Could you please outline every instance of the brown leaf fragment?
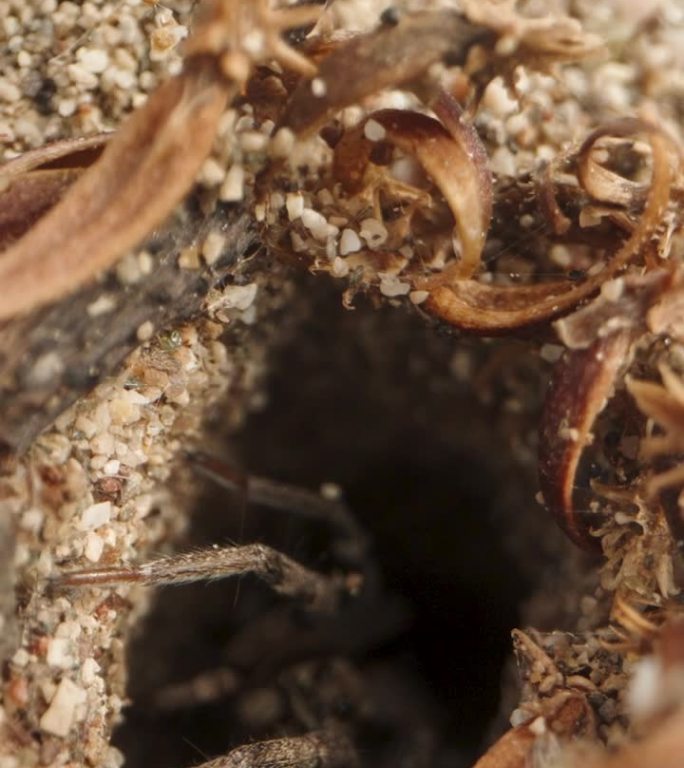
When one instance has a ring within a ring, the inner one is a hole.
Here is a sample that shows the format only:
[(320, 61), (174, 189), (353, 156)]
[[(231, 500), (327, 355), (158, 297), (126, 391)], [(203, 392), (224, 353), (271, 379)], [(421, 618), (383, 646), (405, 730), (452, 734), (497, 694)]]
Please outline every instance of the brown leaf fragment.
[(24, 235), (39, 218), (61, 199), (70, 187), (99, 156), (110, 134), (99, 134), (85, 139), (71, 139), (54, 143), (26, 153), (4, 165), (0, 169), (0, 252)]
[(45, 170), (61, 168), (88, 168), (101, 154), (102, 150), (113, 134), (106, 132), (86, 137), (81, 137), (52, 142), (36, 149), (24, 153), (0, 167), (0, 189), (4, 190), (15, 180), (28, 172), (41, 169)]
[(488, 37), (487, 31), (470, 23), (462, 16), (452, 11), (405, 14), (395, 26), (383, 26), (368, 34), (361, 35), (340, 46), (321, 62), (317, 77), (325, 86), (323, 96), (315, 94), (310, 80), (303, 80), (294, 91), (281, 122), (298, 134), (312, 133), (343, 108), (359, 102), (364, 98), (387, 87), (396, 87), (420, 75), (432, 64), (448, 54), (456, 61), (464, 60), (469, 46)]
[(528, 765), (533, 745), (537, 737), (529, 725), (525, 724), (509, 730), (474, 764), (473, 768), (524, 768)]
[(26, 233), (42, 216), (60, 200), (71, 186), (82, 174), (82, 169), (56, 169), (30, 172), (17, 179), (10, 187), (0, 194), (0, 250), (4, 250)]
[(547, 392), (541, 420), (539, 452), (539, 479), (545, 505), (568, 536), (579, 546), (591, 552), (601, 552), (600, 541), (591, 535), (590, 518), (585, 510), (575, 504), (578, 468), (585, 449), (593, 439), (593, 425), (612, 393), (616, 377), (627, 365), (634, 336), (632, 331), (623, 329), (603, 338), (598, 338), (589, 348), (567, 351), (556, 366)]
[(134, 246), (160, 224), (185, 195), (211, 146), (217, 121), (234, 87), (223, 77), (212, 58), (199, 57), (190, 61), (182, 74), (169, 80), (153, 93), (144, 107), (132, 115), (109, 143), (101, 158), (73, 184), (66, 195), (22, 238), (0, 256), (0, 281), (5, 295), (0, 307), (0, 320), (28, 311), (63, 295), (108, 267), (128, 249)]

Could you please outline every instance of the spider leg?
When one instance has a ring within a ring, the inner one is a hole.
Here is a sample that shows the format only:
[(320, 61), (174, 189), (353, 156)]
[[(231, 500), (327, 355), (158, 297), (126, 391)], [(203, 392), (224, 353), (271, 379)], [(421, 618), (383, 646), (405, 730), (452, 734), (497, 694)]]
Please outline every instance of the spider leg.
[(226, 755), (200, 765), (196, 768), (354, 768), (359, 765), (358, 756), (350, 739), (345, 732), (336, 727), (308, 733), (301, 736), (275, 739), (238, 747)]
[(151, 586), (180, 584), (206, 580), (214, 580), (251, 573), (266, 583), (276, 592), (300, 600), (312, 610), (325, 611), (336, 611), (343, 596), (355, 593), (360, 589), (362, 579), (357, 575), (324, 575), (313, 571), (271, 548), (260, 543), (241, 546), (219, 547), (204, 549), (163, 557), (138, 566), (110, 567), (98, 567), (62, 573), (53, 580), (53, 585), (64, 587), (91, 586), (108, 586), (129, 583), (140, 583)]
[(325, 496), (314, 491), (268, 478), (241, 472), (224, 460), (202, 452), (189, 452), (185, 455), (196, 470), (225, 489), (246, 493), (247, 501), (279, 511), (283, 511), (309, 519), (322, 521), (330, 525), (339, 536), (333, 547), (339, 557), (351, 565), (365, 571), (368, 567), (370, 544), (367, 534), (358, 523), (342, 498)]

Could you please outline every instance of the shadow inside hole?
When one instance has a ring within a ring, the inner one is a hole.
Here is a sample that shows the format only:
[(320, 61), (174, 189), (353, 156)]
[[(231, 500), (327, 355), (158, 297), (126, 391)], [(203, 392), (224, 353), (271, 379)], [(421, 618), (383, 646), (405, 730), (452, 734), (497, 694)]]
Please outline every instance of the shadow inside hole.
[[(312, 317), (293, 342), (274, 356), (267, 409), (250, 417), (241, 433), (228, 439), (243, 466), (253, 473), (313, 489), (328, 479), (341, 484), (353, 513), (372, 537), (387, 596), (401, 596), (412, 616), (401, 631), (354, 654), (353, 662), (362, 670), (379, 664), (415, 687), (416, 700), (426, 701), (439, 744), (433, 765), (466, 766), (479, 749), (499, 706), (502, 668), (511, 651), (510, 629), (518, 624), (517, 609), (529, 591), (502, 543), (501, 519), (516, 513), (500, 506), (502, 498), (520, 498), (501, 486), (511, 482), (530, 483), (528, 474), (510, 472), (510, 459), (501, 450), (492, 415), (454, 385), (447, 366), (455, 341), (438, 338), (417, 319), (386, 311), (344, 312), (329, 294), (318, 298)], [(155, 689), (222, 665), (229, 640), (277, 600), (252, 579), (175, 588), (161, 593), (129, 655), (132, 705), (115, 739), (131, 768), (185, 768), (256, 737), (236, 724), (235, 703), (229, 697), (212, 704), (164, 715), (150, 710), (144, 703)], [(329, 531), (285, 513), (242, 507), (243, 498), (212, 488), (194, 520), (190, 546), (214, 543), (262, 541), (319, 570), (329, 569)]]

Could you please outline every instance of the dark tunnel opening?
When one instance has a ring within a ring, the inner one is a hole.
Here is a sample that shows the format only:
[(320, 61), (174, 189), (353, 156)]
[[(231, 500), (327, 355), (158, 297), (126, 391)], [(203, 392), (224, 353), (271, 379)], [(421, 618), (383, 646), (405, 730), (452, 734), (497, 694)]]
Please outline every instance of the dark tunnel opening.
[[(401, 619), (371, 642), (357, 644), (348, 655), (361, 674), (395, 676), (401, 691), (423, 709), (438, 735), (433, 757), (425, 765), (467, 766), (490, 735), (501, 700), (502, 672), (511, 654), (510, 630), (519, 623), (519, 607), (530, 591), (529, 575), (520, 569), (506, 541), (521, 503), (531, 501), (534, 491), (528, 470), (515, 465), (502, 442), (492, 410), (477, 401), (468, 383), (455, 383), (450, 363), (460, 341), (438, 336), (419, 319), (396, 311), (363, 309), (346, 313), (334, 293), (316, 298), (313, 310), (290, 341), (273, 354), (266, 407), (249, 417), (240, 433), (228, 436), (230, 459), (247, 472), (315, 490), (327, 481), (339, 485), (353, 514), (369, 535), (386, 599), (401, 603)], [(161, 591), (129, 655), (131, 705), (114, 741), (127, 757), (127, 766), (182, 768), (264, 736), (229, 694), (211, 703), (163, 712), (150, 705), (155, 691), (224, 665), (226, 643), (273, 600), (261, 586), (249, 579)], [(295, 516), (246, 504), (239, 494), (209, 485), (183, 547), (232, 542), (263, 541), (316, 569), (330, 569), (329, 530), (305, 523)]]

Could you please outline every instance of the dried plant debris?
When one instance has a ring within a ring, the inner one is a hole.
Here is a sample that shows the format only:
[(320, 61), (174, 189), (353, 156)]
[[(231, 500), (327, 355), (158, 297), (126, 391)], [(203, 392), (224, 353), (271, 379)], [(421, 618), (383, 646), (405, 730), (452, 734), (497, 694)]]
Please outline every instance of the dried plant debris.
[[(572, 631), (515, 630), (513, 639), (523, 688), (508, 731), (476, 762), (477, 768), (629, 765), (657, 768), (682, 763), (681, 580), (684, 533), (684, 314), (681, 39), (684, 21), (677, 1), (580, 3), (497, 0), (384, 3), (338, 0), (323, 3), (226, 0), (164, 4), (106, 0), (83, 4), (0, 0), (0, 404), (0, 506), (12, 524), (2, 530), (4, 550), (14, 548), (13, 566), (0, 574), (3, 644), (7, 660), (2, 685), (0, 764), (5, 768), (45, 765), (119, 766), (122, 758), (108, 740), (125, 700), (124, 642), (150, 597), (142, 586), (253, 573), (282, 595), (327, 616), (309, 619), (308, 658), (272, 670), (294, 713), (260, 739), (205, 764), (209, 766), (365, 766), (367, 732), (414, 733), (410, 764), (430, 766), (438, 742), (419, 705), (393, 711), (387, 696), (348, 661), (318, 657), (311, 644), (346, 611), (385, 617), (378, 573), (363, 527), (342, 504), (334, 509), (261, 477), (251, 490), (301, 509), (302, 518), (327, 519), (344, 542), (331, 544), (333, 570), (321, 570), (259, 542), (154, 558), (150, 550), (184, 528), (189, 499), (168, 493), (174, 463), (211, 475), (216, 463), (186, 449), (200, 443), (206, 410), (232, 392), (228, 420), (236, 425), (259, 390), (269, 340), (286, 331), (263, 320), (279, 309), (294, 316), (288, 269), (325, 273), (340, 282), (347, 308), (365, 293), (373, 304), (403, 305), (455, 335), (516, 337), (540, 352), (536, 375), (554, 365), (541, 414), (523, 389), (516, 402), (519, 416), (496, 427), (527, 465), (536, 461), (522, 447), (537, 433), (540, 500), (572, 542), (594, 554), (582, 567), (595, 575)], [(471, 358), (453, 369), (473, 390), (516, 365), (481, 342), (487, 373), (471, 375)], [(279, 608), (263, 618), (300, 642), (302, 633)], [(213, 689), (235, 693), (242, 687), (242, 671), (229, 666)], [(332, 704), (354, 690), (347, 717)], [(201, 685), (177, 688), (191, 699)]]

